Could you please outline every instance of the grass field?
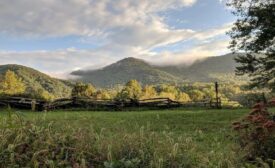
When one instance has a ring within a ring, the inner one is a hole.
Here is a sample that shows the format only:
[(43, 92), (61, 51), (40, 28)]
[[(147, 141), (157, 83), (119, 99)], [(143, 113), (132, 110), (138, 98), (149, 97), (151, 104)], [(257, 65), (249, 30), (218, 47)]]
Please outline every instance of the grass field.
[[(249, 109), (215, 110), (185, 109), (177, 109), (173, 110), (149, 111), (111, 112), (64, 111), (58, 111), (39, 113), (12, 110), (12, 117), (4, 110), (0, 110), (1, 124), (1, 129), (0, 136), (4, 137), (0, 145), (1, 151), (7, 151), (0, 153), (0, 167), (11, 166), (17, 165), (18, 167), (27, 166), (34, 167), (44, 165), (58, 167), (65, 167), (68, 165), (73, 165), (72, 167), (181, 167), (241, 167), (242, 163), (241, 154), (236, 152), (237, 145), (234, 141), (234, 133), (231, 127), (231, 123), (248, 113)], [(32, 144), (24, 150), (25, 157), (21, 156), (23, 152), (16, 148), (23, 144)], [(63, 153), (53, 151), (57, 148), (63, 149)], [(74, 151), (67, 150), (67, 147), (71, 147)], [(270, 111), (275, 112), (275, 108)], [(30, 136), (34, 136), (33, 140)]]

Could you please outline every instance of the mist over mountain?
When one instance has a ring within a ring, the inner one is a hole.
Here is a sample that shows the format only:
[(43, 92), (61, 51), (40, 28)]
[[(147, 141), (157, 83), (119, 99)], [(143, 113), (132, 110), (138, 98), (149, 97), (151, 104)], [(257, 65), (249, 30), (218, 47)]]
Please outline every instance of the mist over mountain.
[[(70, 75), (74, 76), (76, 80), (82, 81), (87, 83), (91, 83), (100, 88), (111, 87), (118, 85), (123, 85), (131, 79), (137, 79), (142, 85), (151, 84), (177, 84), (185, 82), (212, 82), (216, 81), (225, 82), (246, 82), (248, 78), (244, 77), (235, 76), (235, 68), (237, 64), (234, 60), (235, 54), (228, 54), (223, 56), (209, 57), (204, 59), (198, 60), (191, 65), (182, 64), (180, 65), (171, 65), (161, 66), (153, 65), (141, 59), (131, 57), (123, 59), (112, 64), (96, 70), (81, 70), (73, 71)], [(0, 76), (3, 76), (7, 70), (14, 71), (23, 81), (29, 90), (35, 90), (42, 89), (51, 93), (57, 97), (67, 97), (70, 93), (72, 83), (68, 81), (56, 79), (49, 76), (34, 69), (20, 65), (8, 64), (10, 65), (0, 65)]]
[(80, 70), (72, 72), (71, 75), (78, 76), (80, 81), (92, 83), (98, 87), (110, 87), (116, 85), (122, 85), (131, 79), (135, 79), (139, 81), (143, 84), (153, 84), (170, 83), (193, 82), (207, 82), (220, 81), (224, 82), (237, 81), (245, 81), (246, 79), (242, 77), (235, 76), (235, 68), (237, 64), (234, 60), (235, 54), (228, 54), (222, 56), (210, 57), (200, 60), (198, 60), (191, 65), (181, 64), (183, 65), (174, 65), (160, 66), (152, 65), (143, 60), (131, 57), (123, 59), (117, 62), (100, 69), (96, 70)]
[(84, 82), (89, 82), (99, 87), (111, 87), (115, 85), (120, 85), (124, 84), (130, 80), (135, 79), (139, 81), (143, 84), (151, 84), (172, 83), (176, 83), (181, 81), (181, 79), (171, 74), (161, 70), (140, 59), (129, 57), (131, 58), (126, 58), (119, 61), (103, 68), (96, 70), (80, 70), (70, 73), (81, 78), (78, 78)]

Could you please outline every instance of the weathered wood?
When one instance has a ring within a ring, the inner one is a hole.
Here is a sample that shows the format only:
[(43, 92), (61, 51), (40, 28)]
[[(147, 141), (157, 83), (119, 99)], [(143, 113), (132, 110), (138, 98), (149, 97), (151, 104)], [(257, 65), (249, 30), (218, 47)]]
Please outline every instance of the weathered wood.
[(41, 111), (68, 108), (86, 108), (93, 109), (97, 108), (110, 109), (121, 109), (129, 107), (136, 107), (163, 108), (186, 107), (205, 107), (214, 108), (221, 105), (221, 100), (218, 101), (218, 106), (215, 101), (209, 99), (205, 99), (201, 101), (193, 102), (181, 102), (172, 100), (169, 98), (157, 98), (137, 100), (132, 99), (122, 100), (100, 99), (96, 99), (83, 97), (79, 98), (75, 97), (69, 98), (62, 98), (51, 101), (36, 100), (28, 98), (18, 97), (2, 97), (0, 100), (0, 105), (9, 105), (13, 107), (19, 108), (23, 108), (32, 109), (32, 106), (35, 105), (35, 110)]

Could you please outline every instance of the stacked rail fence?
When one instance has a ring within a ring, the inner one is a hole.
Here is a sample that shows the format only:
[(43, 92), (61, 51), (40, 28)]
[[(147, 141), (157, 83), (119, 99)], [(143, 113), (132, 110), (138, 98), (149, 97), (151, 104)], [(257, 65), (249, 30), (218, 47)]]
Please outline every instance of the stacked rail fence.
[(194, 107), (217, 108), (221, 108), (221, 100), (216, 101), (216, 100), (207, 99), (199, 101), (185, 102), (174, 101), (169, 98), (156, 98), (137, 100), (132, 99), (122, 100), (103, 99), (83, 98), (76, 97), (68, 98), (64, 98), (58, 99), (51, 101), (40, 100), (20, 97), (2, 97), (0, 100), (0, 106), (8, 106), (21, 109), (31, 109), (37, 111), (44, 111), (60, 109), (78, 108), (95, 109), (100, 109), (121, 110), (133, 107), (134, 108), (138, 107), (139, 108), (165, 108), (188, 107)]

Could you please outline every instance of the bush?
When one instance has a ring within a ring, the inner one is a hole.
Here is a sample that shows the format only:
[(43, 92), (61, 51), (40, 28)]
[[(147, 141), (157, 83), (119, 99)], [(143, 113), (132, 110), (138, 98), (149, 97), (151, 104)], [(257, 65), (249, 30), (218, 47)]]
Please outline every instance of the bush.
[(243, 119), (239, 122), (233, 123), (234, 128), (238, 133), (238, 142), (239, 140), (241, 150), (245, 152), (245, 159), (249, 161), (257, 161), (258, 157), (264, 161), (268, 162), (271, 160), (275, 160), (275, 123), (272, 114), (268, 113), (267, 109), (263, 103), (257, 103), (253, 108), (250, 114)]

